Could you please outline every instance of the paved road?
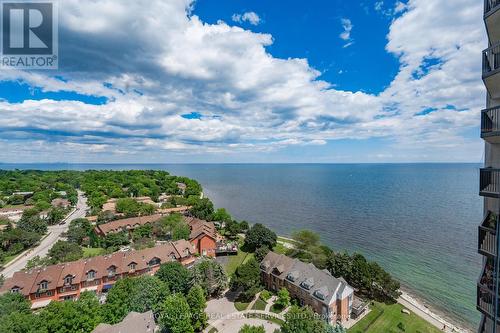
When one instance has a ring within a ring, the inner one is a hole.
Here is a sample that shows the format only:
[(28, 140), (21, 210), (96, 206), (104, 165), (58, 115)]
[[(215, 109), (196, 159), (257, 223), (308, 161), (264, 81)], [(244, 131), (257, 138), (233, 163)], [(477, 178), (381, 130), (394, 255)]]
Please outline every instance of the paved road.
[(5, 278), (10, 278), (15, 272), (24, 268), (29, 260), (37, 256), (44, 257), (55, 242), (60, 239), (61, 234), (67, 230), (70, 222), (74, 219), (85, 217), (87, 208), (87, 199), (83, 196), (83, 192), (78, 191), (78, 201), (76, 207), (64, 220), (64, 224), (57, 225), (48, 227), (48, 234), (45, 236), (37, 247), (25, 252), (19, 257), (15, 259), (4, 268), (0, 273), (4, 275)]

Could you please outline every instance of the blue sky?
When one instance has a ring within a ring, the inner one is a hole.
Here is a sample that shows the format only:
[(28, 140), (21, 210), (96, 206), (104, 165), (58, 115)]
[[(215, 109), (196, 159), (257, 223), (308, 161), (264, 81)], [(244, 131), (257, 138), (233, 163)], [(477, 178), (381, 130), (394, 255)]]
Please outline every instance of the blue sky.
[[(335, 0), (329, 1), (319, 0), (305, 1), (295, 0), (287, 1), (285, 7), (281, 1), (267, 1), (223, 0), (219, 1), (197, 0), (193, 13), (209, 23), (216, 23), (220, 19), (231, 23), (234, 13), (256, 12), (262, 20), (257, 26), (245, 21), (242, 26), (255, 32), (270, 33), (274, 38), (274, 43), (266, 49), (274, 56), (280, 58), (307, 58), (312, 66), (322, 72), (320, 78), (332, 83), (338, 89), (354, 91), (360, 90), (372, 93), (379, 93), (387, 87), (398, 72), (399, 64), (397, 57), (385, 51), (389, 29), (393, 16), (380, 12), (394, 8), (396, 1), (385, 1), (377, 12), (374, 1), (349, 1)], [(344, 31), (341, 21), (344, 17), (349, 19), (354, 26), (351, 35), (354, 44), (344, 49), (347, 42), (338, 37)]]
[(132, 162), (137, 163), (272, 162), (479, 162), (482, 158), (482, 143), (479, 137), (479, 113), (484, 103), (484, 90), (480, 77), (480, 50), (486, 47), (481, 4), (473, 0), (457, 0), (450, 4), (434, 0), (370, 1), (284, 1), (202, 0), (152, 0), (147, 7), (133, 1), (105, 0), (86, 2), (67, 0), (59, 4), (59, 71), (0, 71), (0, 162)]

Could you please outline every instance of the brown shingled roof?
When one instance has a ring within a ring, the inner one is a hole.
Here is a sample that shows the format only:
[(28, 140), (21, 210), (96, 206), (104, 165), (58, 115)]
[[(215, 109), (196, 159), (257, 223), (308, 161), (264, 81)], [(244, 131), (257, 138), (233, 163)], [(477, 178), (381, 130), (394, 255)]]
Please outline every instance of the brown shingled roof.
[(101, 278), (108, 274), (108, 268), (113, 265), (116, 267), (116, 274), (126, 273), (130, 270), (128, 266), (131, 262), (137, 263), (136, 270), (147, 268), (150, 261), (155, 258), (160, 259), (160, 264), (174, 260), (180, 260), (193, 254), (194, 250), (189, 242), (185, 240), (180, 240), (174, 242), (136, 251), (116, 252), (110, 255), (103, 255), (68, 263), (48, 266), (42, 269), (34, 269), (26, 272), (22, 271), (14, 273), (13, 277), (6, 279), (4, 284), (0, 290), (0, 294), (9, 291), (14, 287), (18, 287), (21, 293), (26, 296), (37, 291), (42, 281), (47, 281), (48, 285), (48, 289), (54, 289), (64, 285), (64, 278), (69, 275), (73, 276), (73, 283), (78, 283), (87, 279), (86, 274), (91, 270), (96, 271), (95, 278)]
[(118, 220), (96, 226), (96, 231), (106, 234), (110, 232), (117, 232), (123, 230), (132, 228), (154, 222), (160, 219), (163, 216), (160, 214), (153, 215), (136, 217)]
[(47, 281), (47, 288), (44, 289), (48, 290), (55, 289), (57, 285), (62, 269), (61, 265), (52, 265), (39, 269), (37, 276), (31, 288), (30, 293), (34, 293), (38, 291), (42, 282)]
[(191, 230), (190, 237), (189, 235), (190, 241), (203, 235), (207, 235), (215, 240), (217, 239), (217, 231), (215, 226), (213, 222), (209, 222), (204, 220), (202, 220), (195, 218), (190, 217), (185, 219), (186, 222), (189, 226)]

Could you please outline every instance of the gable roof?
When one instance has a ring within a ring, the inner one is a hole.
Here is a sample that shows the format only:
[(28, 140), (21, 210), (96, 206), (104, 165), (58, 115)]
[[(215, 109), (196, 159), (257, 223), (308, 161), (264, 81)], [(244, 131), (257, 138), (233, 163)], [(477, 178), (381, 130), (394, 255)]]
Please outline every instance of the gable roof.
[(214, 223), (191, 217), (187, 217), (189, 218), (185, 218), (186, 224), (187, 223), (191, 230), (189, 238), (191, 240), (205, 236), (205, 235), (215, 240), (217, 239), (217, 231)]
[(136, 227), (154, 222), (162, 218), (162, 214), (155, 214), (153, 215), (136, 217), (117, 220), (96, 226), (95, 228), (97, 233), (107, 234), (111, 232), (118, 232), (123, 230), (132, 229), (136, 228)]
[(156, 328), (153, 313), (152, 311), (148, 311), (144, 313), (131, 312), (119, 323), (113, 325), (105, 324), (99, 324), (91, 333), (153, 333)]
[(343, 278), (338, 279), (331, 275), (328, 271), (319, 269), (311, 263), (305, 263), (297, 259), (295, 259), (279, 254), (270, 251), (261, 262), (261, 269), (267, 273), (276, 275), (281, 279), (286, 279), (288, 283), (292, 284), (300, 288), (322, 303), (329, 305), (338, 299), (343, 299), (348, 295), (353, 293), (353, 288), (347, 284)]
[(161, 245), (151, 248), (136, 251), (116, 252), (110, 255), (103, 255), (67, 263), (48, 266), (44, 268), (25, 271), (21, 271), (14, 273), (13, 277), (6, 279), (4, 284), (0, 289), (0, 294), (9, 291), (13, 288), (18, 287), (23, 295), (27, 296), (31, 293), (35, 293), (39, 288), (39, 284), (43, 281), (48, 281), (48, 289), (53, 289), (64, 286), (64, 278), (69, 275), (74, 277), (73, 284), (88, 280), (86, 274), (91, 270), (96, 271), (94, 279), (99, 279), (108, 274), (108, 268), (112, 265), (116, 267), (116, 275), (130, 271), (128, 266), (131, 261), (136, 263), (136, 270), (141, 270), (148, 267), (149, 262), (155, 258), (160, 259), (160, 264), (174, 260), (181, 260), (194, 254), (194, 250), (191, 244), (185, 240), (180, 240), (174, 242)]

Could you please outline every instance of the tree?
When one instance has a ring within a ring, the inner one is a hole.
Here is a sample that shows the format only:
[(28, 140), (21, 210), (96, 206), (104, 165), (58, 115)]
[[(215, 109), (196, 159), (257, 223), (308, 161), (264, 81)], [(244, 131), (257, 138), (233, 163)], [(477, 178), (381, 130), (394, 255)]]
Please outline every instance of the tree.
[(150, 224), (146, 224), (138, 227), (133, 231), (133, 237), (134, 241), (143, 238), (148, 238), (152, 237), (153, 229), (152, 225)]
[(239, 333), (264, 333), (266, 332), (264, 327), (263, 325), (259, 326), (251, 326), (247, 324), (245, 324), (239, 331)]
[(260, 263), (270, 251), (270, 249), (266, 246), (262, 246), (255, 250), (255, 259)]
[(296, 306), (292, 306), (289, 311), (285, 315), (285, 321), (281, 328), (281, 333), (298, 333), (321, 332), (325, 332), (325, 323), (314, 314), (310, 307), (300, 308)]
[(178, 292), (186, 294), (190, 287), (191, 283), (191, 275), (188, 269), (186, 268), (180, 263), (176, 261), (161, 264), (159, 269), (156, 273), (155, 276), (165, 283), (172, 292)]
[(194, 197), (194, 196), (189, 198), (189, 203), (192, 207), (191, 206), (190, 213), (195, 217), (205, 220), (211, 220), (212, 216), (213, 216), (214, 210), (213, 204), (208, 198), (204, 198), (200, 199), (199, 197)]
[(189, 291), (186, 297), (187, 302), (190, 308), (191, 316), (191, 323), (195, 331), (200, 331), (206, 327), (208, 319), (205, 309), (207, 305), (205, 296), (202, 288), (198, 285), (194, 285)]
[(118, 280), (109, 291), (107, 296), (106, 303), (103, 305), (102, 312), (104, 320), (108, 323), (113, 324), (120, 322), (130, 311), (131, 298), (134, 293), (135, 284), (133, 278), (128, 277)]
[(47, 220), (48, 225), (54, 225), (59, 223), (64, 219), (65, 215), (65, 211), (59, 208), (54, 207), (50, 209), (47, 215), (46, 222)]
[(101, 321), (101, 313), (99, 303), (95, 294), (89, 292), (85, 292), (80, 295), (79, 300), (72, 302), (52, 302), (39, 314), (42, 321), (47, 328), (49, 332), (86, 332), (90, 333)]
[(249, 249), (253, 251), (260, 247), (265, 246), (272, 248), (276, 245), (277, 237), (275, 233), (271, 230), (261, 224), (257, 223), (250, 228), (246, 235), (245, 242)]
[(128, 236), (126, 231), (120, 231), (122, 232), (113, 233), (109, 233), (105, 236), (104, 241), (104, 246), (107, 248), (117, 248), (123, 245), (128, 245), (129, 241)]
[(130, 311), (133, 311), (141, 313), (151, 310), (156, 313), (159, 309), (159, 306), (162, 302), (169, 294), (169, 290), (166, 284), (157, 277), (153, 276), (141, 276), (133, 280), (133, 285), (132, 292), (130, 296)]
[(85, 239), (89, 238), (93, 228), (89, 221), (85, 218), (78, 218), (80, 219), (75, 219), (70, 222), (67, 233), (67, 237), (68, 241), (73, 242), (80, 245), (83, 245)]
[(41, 235), (45, 234), (47, 231), (47, 223), (40, 218), (38, 209), (33, 208), (32, 209), (28, 209), (24, 211), (20, 220), (17, 225), (17, 228), (29, 232), (34, 232)]
[(227, 288), (227, 277), (224, 269), (221, 264), (211, 259), (206, 258), (198, 261), (196, 263), (191, 269), (192, 273), (193, 283), (200, 285), (203, 289), (206, 295), (217, 297)]
[(212, 217), (212, 221), (227, 222), (232, 222), (232, 220), (231, 215), (227, 212), (225, 208), (220, 208), (216, 210)]
[(243, 289), (242, 295), (241, 295), (244, 300), (249, 300), (253, 298), (261, 289), (261, 283), (260, 270), (258, 262), (253, 258), (252, 258), (245, 263), (239, 266), (231, 280), (232, 287), (234, 290), (239, 289)]
[(172, 240), (176, 241), (177, 240), (183, 239), (188, 240), (191, 232), (189, 226), (184, 221), (175, 226), (172, 233)]
[(40, 317), (40, 316), (29, 313), (19, 312), (15, 311), (7, 315), (0, 317), (0, 332), (17, 333), (48, 333), (46, 325)]
[(193, 333), (194, 330), (191, 324), (190, 313), (190, 309), (188, 304), (186, 300), (182, 294), (174, 294), (167, 297), (164, 302), (161, 308), (159, 319), (159, 323), (161, 328), (166, 331), (172, 333)]
[(75, 261), (79, 259), (83, 258), (83, 251), (81, 247), (77, 244), (72, 242), (58, 240), (52, 247), (49, 251), (48, 255), (51, 260), (52, 264), (63, 262)]
[(308, 230), (302, 230), (295, 232), (292, 234), (292, 238), (298, 243), (296, 246), (299, 250), (306, 251), (307, 251), (312, 247), (317, 246), (319, 245), (320, 237), (318, 234), (312, 231)]
[(30, 309), (31, 305), (29, 301), (20, 294), (18, 293), (7, 293), (0, 296), (0, 317), (10, 314), (14, 312), (25, 313), (31, 313)]
[(290, 304), (290, 299), (291, 301), (290, 295), (287, 289), (286, 288), (282, 288), (278, 291), (277, 296), (277, 298), (275, 304), (279, 307), (283, 309), (289, 306)]

